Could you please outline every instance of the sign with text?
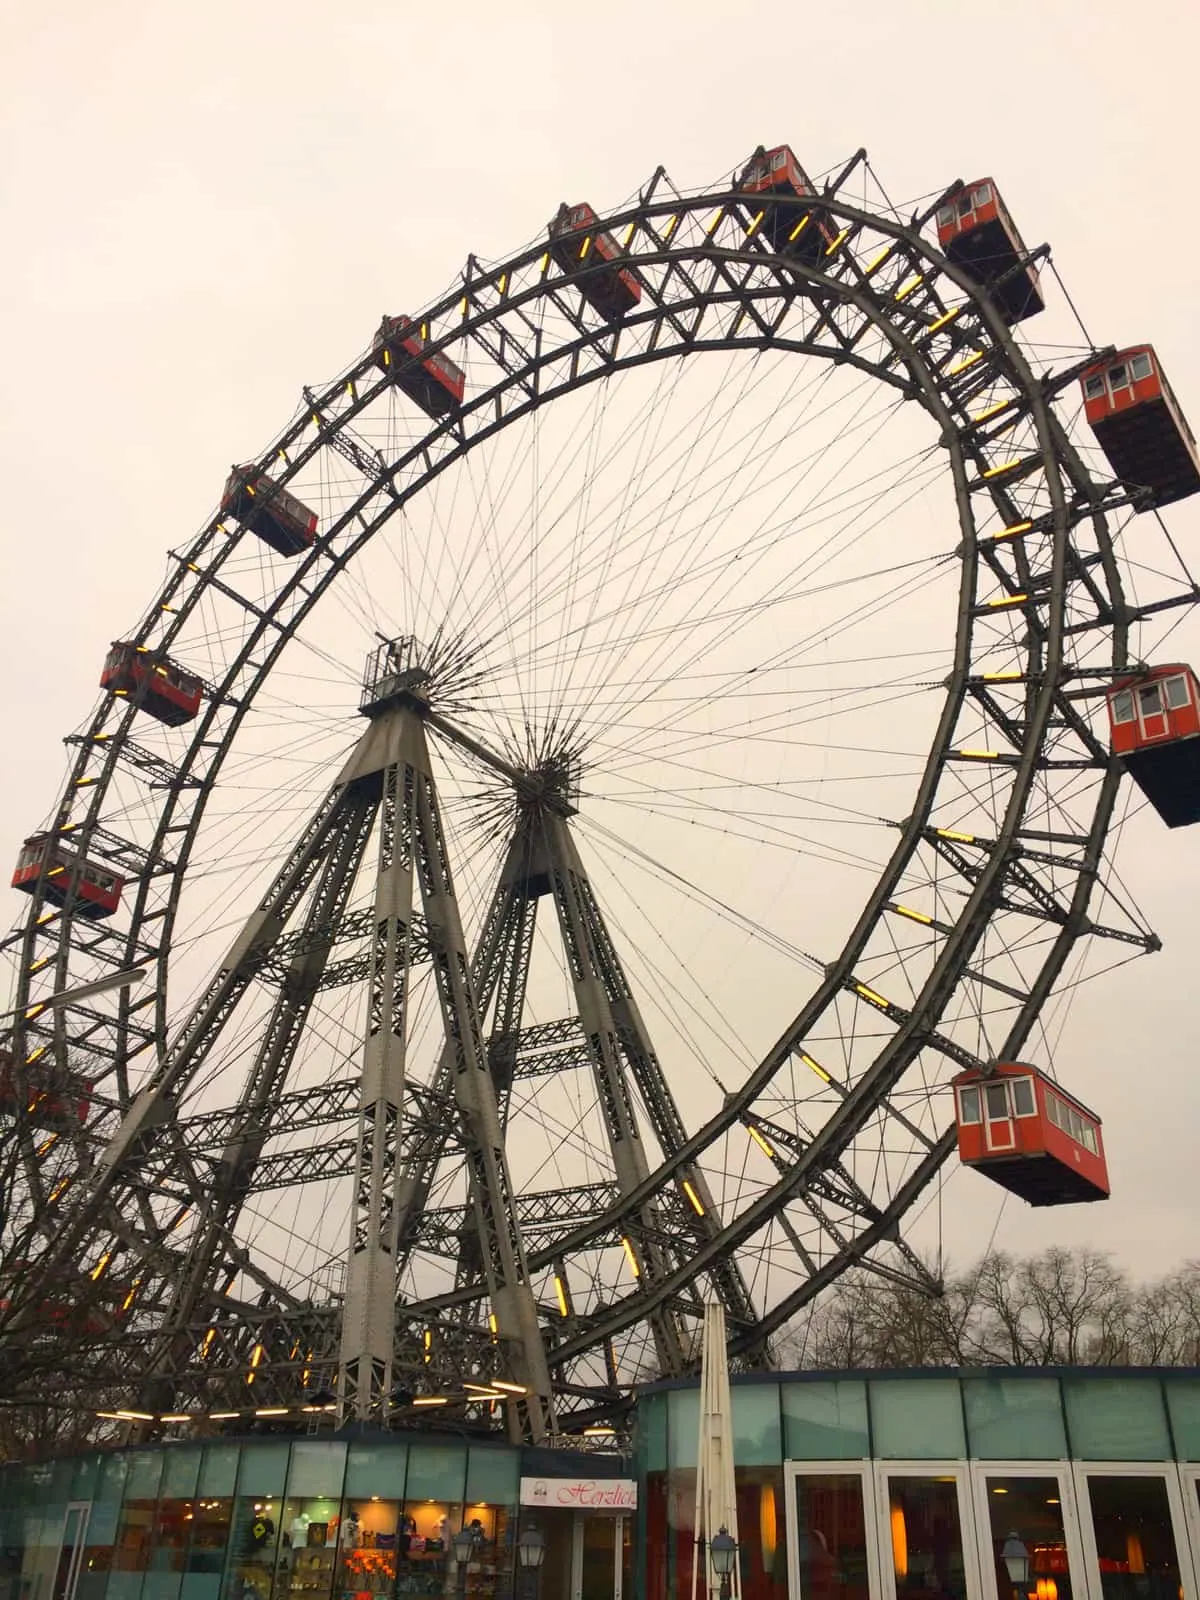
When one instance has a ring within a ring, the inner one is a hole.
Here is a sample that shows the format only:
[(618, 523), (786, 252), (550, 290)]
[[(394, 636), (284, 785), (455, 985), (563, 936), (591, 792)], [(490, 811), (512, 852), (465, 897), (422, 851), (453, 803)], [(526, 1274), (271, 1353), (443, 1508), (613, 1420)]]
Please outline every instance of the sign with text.
[(554, 1478), (522, 1477), (520, 1481), (520, 1502), (522, 1506), (594, 1510), (633, 1511), (637, 1505), (637, 1485), (635, 1480), (615, 1479)]

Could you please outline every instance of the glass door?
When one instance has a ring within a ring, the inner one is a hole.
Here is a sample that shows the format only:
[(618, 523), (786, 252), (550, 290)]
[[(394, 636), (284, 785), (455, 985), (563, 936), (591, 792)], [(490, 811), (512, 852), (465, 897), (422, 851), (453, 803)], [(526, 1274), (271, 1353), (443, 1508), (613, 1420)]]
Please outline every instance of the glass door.
[(986, 1600), (1088, 1600), (1087, 1569), (1082, 1547), (1073, 1489), (1069, 1474), (1048, 1463), (1042, 1471), (1025, 1464), (990, 1463), (974, 1469), (975, 1505), (983, 1589)]
[(877, 1543), (874, 1536), (875, 1520), (874, 1484), (866, 1466), (848, 1461), (785, 1463), (786, 1526), (788, 1531), (789, 1592), (793, 1600), (878, 1600), (880, 1593)]
[(50, 1600), (74, 1600), (75, 1591), (85, 1544), (85, 1536), (90, 1510), (90, 1502), (74, 1502), (67, 1505), (54, 1582)]
[(1197, 1584), (1192, 1593), (1200, 1593), (1200, 1466), (1181, 1466), (1179, 1470), (1182, 1482), (1182, 1495), (1185, 1511), (1184, 1524), (1189, 1536), (1191, 1571)]
[(1141, 733), (1145, 739), (1154, 739), (1162, 738), (1169, 734), (1170, 729), (1160, 684), (1154, 682), (1136, 688), (1136, 699)]
[(1000, 1078), (983, 1086), (986, 1149), (998, 1152), (1014, 1149), (1016, 1144), (1012, 1112), (1009, 1100), (1009, 1087), (1006, 1079)]
[(608, 1513), (591, 1513), (579, 1511), (575, 1514), (574, 1537), (574, 1574), (573, 1593), (577, 1600), (620, 1600), (622, 1572), (623, 1519)]
[(923, 1463), (882, 1463), (877, 1469), (880, 1538), (884, 1541), (881, 1566), (884, 1577), (884, 1600), (981, 1600), (980, 1573), (967, 1470), (963, 1464), (934, 1465)]
[(1094, 1600), (1196, 1600), (1196, 1585), (1191, 1563), (1178, 1474), (1175, 1467), (1095, 1466), (1077, 1464), (1075, 1470), (1083, 1549)]

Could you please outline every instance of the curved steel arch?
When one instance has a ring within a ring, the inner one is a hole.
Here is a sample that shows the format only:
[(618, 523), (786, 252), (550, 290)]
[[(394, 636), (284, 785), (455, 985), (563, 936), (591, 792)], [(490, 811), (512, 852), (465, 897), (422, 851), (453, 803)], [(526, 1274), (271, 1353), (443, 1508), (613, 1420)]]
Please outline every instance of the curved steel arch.
[[(157, 959), (160, 978), (153, 1029), (139, 1022), (143, 1004), (128, 994), (94, 1026), (115, 1078), (111, 1124), (147, 1086), (173, 1090), (186, 1085), (188, 1025), (168, 1044), (167, 971), (179, 893), (208, 799), (245, 714), (292, 636), (362, 547), (409, 500), (468, 451), (548, 401), (641, 364), (718, 349), (792, 350), (855, 366), (917, 400), (932, 417), (951, 464), (962, 538), (953, 672), (914, 808), (851, 936), (814, 994), (747, 1082), (633, 1194), (555, 1243), (554, 1254), (581, 1248), (669, 1186), (679, 1171), (750, 1115), (759, 1096), (840, 996), (872, 1005), (896, 1030), (804, 1152), (706, 1248), (706, 1260), (728, 1254), (841, 1155), (923, 1049), (965, 1057), (937, 1028), (1006, 890), (1030, 794), (1064, 740), (1072, 741), (1072, 770), (1091, 765), (1100, 773), (1088, 835), (1078, 843), (1072, 903), (1005, 1042), (1018, 1048), (1071, 947), (1081, 934), (1116, 789), (1116, 775), (1064, 691), (1074, 668), (1070, 641), (1103, 631), (1111, 669), (1127, 661), (1127, 618), (1105, 513), (1122, 502), (1111, 486), (1093, 483), (1015, 340), (986, 297), (920, 236), (921, 218), (905, 224), (823, 194), (818, 202), (840, 225), (840, 241), (816, 269), (747, 240), (743, 197), (733, 190), (668, 200), (648, 199), (597, 224), (627, 231), (627, 255), (652, 303), (615, 326), (592, 321), (539, 244), (489, 269), (475, 270), (425, 314), (435, 350), (466, 340), (496, 376), (454, 416), (424, 429), (393, 461), (372, 460), (353, 423), (391, 388), (366, 354), (307, 402), (260, 464), (302, 491), (306, 471), (331, 449), (361, 472), (363, 485), (265, 605), (243, 595), (222, 575), (229, 556), (254, 536), (215, 517), (182, 555), (166, 587), (131, 639), (166, 654), (211, 592), (247, 608), (245, 637), (213, 688), (170, 785), (138, 881), (130, 929), (112, 963)], [(978, 686), (976, 628), (988, 605), (1013, 598), (1026, 629), (1018, 740), (990, 765), (1009, 777), (1009, 794), (993, 838), (973, 837), (972, 891), (912, 1005), (877, 1004), (855, 968), (917, 854), (953, 846), (932, 827), (941, 781), (955, 760), (954, 734)], [(130, 746), (136, 711), (106, 696), (81, 742), (54, 825), (81, 846), (106, 848), (105, 792)], [(94, 975), (102, 959), (69, 904), (48, 926), (40, 895), (24, 923), (18, 1003), (25, 1017), (43, 996)], [(95, 1217), (106, 1180), (93, 1184), (76, 1210), (50, 1202), (28, 1129), (17, 1131), (34, 1226), (55, 1232), (29, 1288), (66, 1263)], [(766, 1329), (886, 1236), (949, 1152), (946, 1138), (934, 1143), (885, 1211), (762, 1322)], [(556, 1354), (564, 1360), (638, 1319), (682, 1286), (679, 1275), (632, 1293)], [(69, 1007), (49, 1035), (34, 1019), (17, 1031), (19, 1056), (45, 1042), (66, 1063)], [(1017, 473), (1005, 469), (990, 417), (1029, 434)], [(978, 531), (993, 516), (1005, 527), (1030, 522), (1034, 555), (1023, 537), (1002, 545)], [(416, 1318), (472, 1298), (470, 1289), (407, 1309)], [(1096, 618), (1074, 635), (1067, 610), (1082, 596)], [(157, 1072), (133, 1076), (144, 1051), (161, 1058)], [(986, 416), (971, 412), (972, 397), (987, 392)], [(148, 1200), (139, 1199), (143, 1226), (156, 1227)], [(865, 263), (867, 239), (883, 249)], [(730, 325), (707, 331), (728, 310)]]

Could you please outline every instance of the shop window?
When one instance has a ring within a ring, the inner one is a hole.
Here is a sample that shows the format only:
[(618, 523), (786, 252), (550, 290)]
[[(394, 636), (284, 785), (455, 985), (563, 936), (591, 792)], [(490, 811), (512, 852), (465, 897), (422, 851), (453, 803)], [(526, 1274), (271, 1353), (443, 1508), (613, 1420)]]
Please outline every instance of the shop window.
[(957, 1481), (952, 1477), (888, 1475), (888, 1514), (894, 1583), (897, 1600), (928, 1600), (932, 1594), (943, 1600), (967, 1600), (966, 1565)]
[(103, 1600), (112, 1568), (129, 1457), (113, 1454), (104, 1459), (99, 1471), (86, 1533), (84, 1554), (76, 1589), (76, 1600)]
[(742, 1467), (739, 1463), (735, 1475), (735, 1482), (742, 1600), (787, 1600), (788, 1588), (787, 1566), (786, 1505), (784, 1497), (783, 1470), (781, 1465)]
[(861, 1459), (870, 1455), (870, 1444), (865, 1383), (857, 1380), (825, 1380), (803, 1383), (783, 1383), (781, 1395), (786, 1455), (792, 1459)]
[(1103, 1600), (1176, 1600), (1182, 1592), (1181, 1572), (1166, 1481), (1158, 1475), (1090, 1475), (1086, 1482)]
[(283, 1504), (278, 1569), (275, 1590), (276, 1600), (288, 1595), (293, 1600), (322, 1600), (330, 1594), (339, 1565), (343, 1569), (338, 1581), (342, 1588), (369, 1587), (352, 1583), (345, 1566), (349, 1555), (358, 1551), (364, 1536), (357, 1508), (341, 1506), (347, 1447), (341, 1442), (310, 1441), (293, 1444), (286, 1496)]
[(934, 1459), (959, 1458), (966, 1455), (962, 1409), (959, 1388), (956, 1379), (900, 1380), (874, 1380), (868, 1384), (874, 1454), (882, 1458)]
[(1055, 1477), (987, 1476), (985, 1483), (990, 1540), (990, 1561), (984, 1552), (985, 1577), (993, 1578), (996, 1600), (1026, 1600), (1032, 1595), (1038, 1600), (1072, 1600), (1076, 1590), (1071, 1573), (1059, 1479)]
[(962, 1383), (968, 1441), (968, 1454), (976, 1459), (1009, 1460), (1017, 1459), (1052, 1460), (1066, 1457), (1068, 1452), (1059, 1385), (1055, 1378), (1031, 1377), (1027, 1378), (967, 1378)]
[(191, 1525), (191, 1533), (180, 1600), (217, 1600), (224, 1569), (234, 1506), (233, 1496), (239, 1460), (239, 1451), (236, 1445), (213, 1445), (205, 1448), (202, 1457)]
[(142, 1586), (142, 1576), (148, 1570), (155, 1532), (155, 1520), (159, 1481), (163, 1463), (162, 1452), (154, 1450), (134, 1452), (129, 1458), (128, 1472), (113, 1558), (112, 1572), (106, 1593), (106, 1600), (138, 1600)]
[(281, 1527), (284, 1485), (290, 1449), (286, 1443), (248, 1445), (242, 1448), (231, 1523), (229, 1562), (225, 1586), (226, 1600), (271, 1600), (281, 1549)]
[(1072, 1456), (1082, 1460), (1167, 1460), (1173, 1455), (1168, 1431), (1161, 1388), (1156, 1378), (1098, 1378), (1064, 1377), (1063, 1390)]
[(142, 1600), (180, 1600), (196, 1509), (196, 1493), (201, 1463), (201, 1452), (195, 1448), (170, 1451), (165, 1457), (149, 1562), (142, 1589)]
[(793, 1481), (791, 1514), (799, 1577), (800, 1600), (870, 1600), (868, 1536), (863, 1479), (857, 1474), (801, 1473)]

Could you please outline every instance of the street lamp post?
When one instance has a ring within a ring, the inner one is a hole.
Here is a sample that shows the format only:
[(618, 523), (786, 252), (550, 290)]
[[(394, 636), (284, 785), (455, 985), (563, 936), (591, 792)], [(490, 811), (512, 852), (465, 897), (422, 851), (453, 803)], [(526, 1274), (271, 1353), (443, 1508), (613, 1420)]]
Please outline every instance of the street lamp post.
[(729, 1533), (726, 1527), (722, 1526), (719, 1531), (711, 1540), (709, 1550), (713, 1571), (719, 1582), (720, 1600), (729, 1600), (731, 1592), (731, 1580), (737, 1556), (737, 1543)]
[(459, 1596), (465, 1595), (468, 1565), (474, 1553), (477, 1536), (475, 1530), (469, 1526), (465, 1526), (453, 1537), (453, 1545), (456, 1564), (456, 1591)]
[(537, 1600), (539, 1576), (545, 1555), (545, 1540), (542, 1531), (535, 1527), (529, 1527), (522, 1532), (517, 1542), (518, 1566), (524, 1580), (522, 1586), (529, 1600)]

